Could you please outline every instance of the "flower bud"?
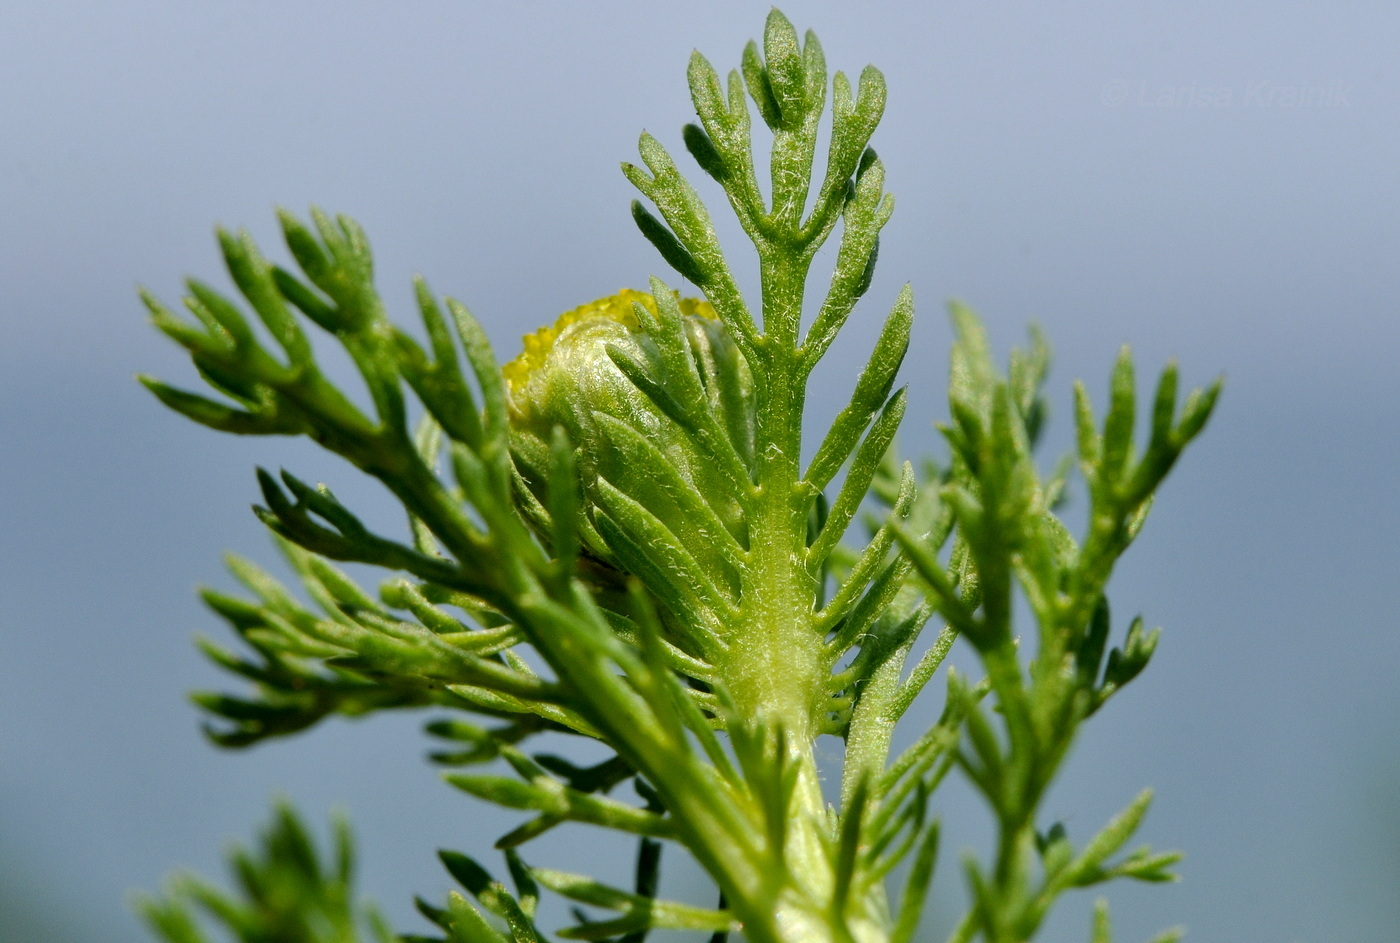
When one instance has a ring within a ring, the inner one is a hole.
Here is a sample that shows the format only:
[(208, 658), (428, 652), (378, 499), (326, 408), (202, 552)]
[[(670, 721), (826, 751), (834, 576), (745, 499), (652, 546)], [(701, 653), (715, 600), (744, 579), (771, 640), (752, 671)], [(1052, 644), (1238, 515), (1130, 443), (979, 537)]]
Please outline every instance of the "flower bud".
[[(517, 445), (517, 464), (531, 492), (544, 505), (548, 464), (530, 458), (544, 456), (555, 426), (562, 426), (576, 448), (583, 497), (580, 527), (586, 553), (623, 570), (616, 553), (600, 536), (595, 525), (600, 502), (596, 493), (600, 478), (645, 509), (666, 527), (706, 570), (707, 552), (694, 537), (696, 522), (683, 519), (685, 502), (697, 496), (738, 540), (744, 540), (745, 525), (733, 481), (720, 472), (689, 429), (671, 417), (619, 367), (608, 350), (641, 369), (662, 394), (691, 408), (700, 389), (704, 404), (747, 465), (752, 451), (753, 425), (752, 380), (746, 363), (707, 301), (679, 299), (685, 358), (665, 357), (667, 346), (636, 317), (634, 302), (655, 315), (658, 309), (652, 294), (626, 290), (562, 314), (555, 324), (524, 337), (524, 352), (503, 368), (509, 393), (512, 431)], [(692, 377), (676, 377), (666, 366), (679, 367), (694, 368)], [(687, 492), (678, 500), (677, 487)]]

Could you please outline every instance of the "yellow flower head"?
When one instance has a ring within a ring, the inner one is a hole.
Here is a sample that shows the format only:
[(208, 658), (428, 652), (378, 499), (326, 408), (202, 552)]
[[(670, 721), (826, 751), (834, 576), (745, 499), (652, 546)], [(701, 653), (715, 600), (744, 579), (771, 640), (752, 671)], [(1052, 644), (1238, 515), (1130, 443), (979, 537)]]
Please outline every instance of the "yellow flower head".
[[(744, 532), (743, 512), (735, 498), (732, 480), (720, 472), (692, 431), (669, 413), (652, 395), (658, 390), (668, 402), (706, 409), (746, 461), (752, 451), (755, 405), (748, 367), (710, 303), (677, 297), (681, 313), (680, 336), (661, 341), (638, 320), (636, 304), (656, 315), (658, 303), (651, 293), (626, 290), (564, 313), (553, 324), (525, 337), (523, 353), (502, 368), (508, 389), (513, 453), (522, 479), (541, 506), (548, 500), (549, 442), (561, 427), (575, 448), (582, 502), (578, 524), (585, 549), (592, 558), (625, 570), (611, 546), (594, 527), (599, 500), (615, 502), (617, 492), (665, 522), (692, 512), (675, 495), (694, 491), (737, 536)], [(641, 383), (617, 364), (618, 356), (646, 376)], [(707, 548), (697, 546), (689, 552), (706, 559)], [(679, 521), (677, 531), (690, 533), (685, 522)], [(686, 353), (675, 358), (679, 344)]]
[[(556, 344), (575, 325), (604, 321), (621, 325), (631, 332), (639, 332), (640, 326), (633, 308), (633, 303), (640, 303), (654, 315), (657, 311), (655, 299), (651, 294), (631, 289), (622, 289), (617, 294), (602, 298), (565, 312), (551, 325), (524, 336), (522, 353), (501, 368), (508, 386), (513, 395), (520, 392), (533, 372), (545, 365)], [(678, 301), (683, 314), (714, 320), (718, 317), (710, 304), (700, 299), (683, 298)]]

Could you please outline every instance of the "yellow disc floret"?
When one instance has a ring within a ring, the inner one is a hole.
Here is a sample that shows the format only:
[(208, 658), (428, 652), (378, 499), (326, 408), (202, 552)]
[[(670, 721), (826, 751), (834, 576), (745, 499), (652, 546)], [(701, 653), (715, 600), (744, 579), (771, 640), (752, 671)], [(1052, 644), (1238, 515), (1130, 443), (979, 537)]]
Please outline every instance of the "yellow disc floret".
[[(622, 289), (617, 294), (596, 300), (564, 313), (551, 325), (524, 336), (522, 353), (501, 368), (511, 393), (519, 392), (531, 374), (545, 364), (557, 340), (569, 328), (578, 323), (601, 319), (619, 323), (633, 333), (641, 329), (633, 308), (633, 303), (640, 303), (654, 315), (657, 311), (655, 299), (651, 294), (631, 289)], [(709, 303), (700, 299), (684, 298), (679, 300), (681, 312), (685, 315), (716, 319), (717, 315)]]

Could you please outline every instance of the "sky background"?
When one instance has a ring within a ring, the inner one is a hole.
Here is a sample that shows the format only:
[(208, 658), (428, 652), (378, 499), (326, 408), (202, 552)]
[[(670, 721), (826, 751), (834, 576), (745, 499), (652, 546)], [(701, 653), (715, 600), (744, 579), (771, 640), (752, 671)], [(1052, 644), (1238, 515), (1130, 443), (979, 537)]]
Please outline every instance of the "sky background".
[[(227, 549), (272, 564), (275, 552), (251, 513), (255, 463), (326, 481), (373, 521), (397, 522), (382, 494), (301, 442), (225, 438), (167, 413), (131, 379), (139, 371), (190, 384), (188, 362), (147, 324), (134, 292), (139, 282), (173, 303), (187, 273), (223, 284), (211, 226), (247, 226), (278, 258), (273, 206), (351, 213), (370, 233), (382, 292), (398, 318), (410, 319), (412, 274), (473, 307), (504, 357), (559, 312), (665, 271), (628, 217), (629, 186), (617, 169), (646, 127), (679, 153), (681, 125), (692, 118), (683, 76), (692, 47), (727, 71), (768, 12), (764, 3), (648, 4), (369, 2), (77, 3), (12, 0), (0, 6), (0, 909), (0, 942), (146, 939), (124, 900), (182, 865), (222, 878), (221, 848), (262, 826), (272, 797), (289, 796), (318, 824), (334, 806), (348, 810), (362, 839), (362, 886), (404, 931), (423, 932), (411, 895), (440, 901), (450, 883), (431, 853), (440, 846), (482, 852), (510, 823), (435, 780), (415, 716), (332, 722), (305, 736), (232, 754), (204, 743), (185, 692), (227, 684), (193, 650), (194, 634), (225, 635), (195, 598), (196, 585), (230, 586), (219, 557)], [(1081, 841), (1147, 784), (1158, 790), (1142, 839), (1188, 852), (1180, 885), (1110, 890), (1122, 942), (1181, 922), (1200, 943), (1363, 943), (1392, 938), (1400, 915), (1400, 498), (1400, 311), (1400, 58), (1400, 6), (1380, 3), (786, 3), (796, 25), (818, 31), (833, 70), (879, 65), (891, 91), (876, 141), (896, 203), (873, 286), (815, 387), (812, 434), (840, 408), (888, 304), (911, 281), (921, 315), (904, 372), (913, 403), (901, 440), (908, 453), (937, 452), (949, 336), (944, 300), (957, 296), (981, 312), (1002, 354), (1038, 321), (1055, 347), (1048, 456), (1068, 446), (1069, 382), (1082, 376), (1101, 404), (1117, 346), (1132, 341), (1143, 385), (1172, 356), (1192, 385), (1227, 376), (1217, 416), (1165, 486), (1149, 523), (1110, 588), (1118, 624), (1138, 612), (1165, 631), (1153, 666), (1088, 727), (1045, 811)], [(939, 798), (950, 825), (933, 924), (947, 925), (963, 895), (954, 849), (985, 848), (987, 830), (965, 789)], [(564, 868), (600, 854), (593, 834), (546, 840), (532, 860)], [(1088, 895), (1069, 901), (1044, 939), (1087, 940)], [(693, 894), (695, 873), (673, 868), (667, 888)], [(734, 225), (720, 226), (732, 255), (744, 258)]]

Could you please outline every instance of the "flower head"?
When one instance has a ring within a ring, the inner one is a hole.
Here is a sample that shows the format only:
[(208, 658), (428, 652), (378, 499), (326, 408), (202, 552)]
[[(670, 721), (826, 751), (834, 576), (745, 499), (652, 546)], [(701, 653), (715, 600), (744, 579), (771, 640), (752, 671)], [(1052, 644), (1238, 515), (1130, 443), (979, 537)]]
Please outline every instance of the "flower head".
[[(688, 356), (668, 358), (662, 355), (663, 340), (653, 335), (657, 319), (638, 319), (636, 305), (657, 316), (657, 303), (652, 294), (628, 289), (563, 313), (553, 324), (524, 337), (523, 352), (502, 368), (509, 392), (511, 423), (522, 477), (537, 498), (544, 499), (547, 465), (540, 459), (556, 427), (562, 427), (575, 445), (584, 499), (582, 528), (587, 549), (596, 557), (612, 561), (612, 552), (593, 527), (599, 479), (655, 514), (678, 533), (689, 530), (682, 522), (664, 520), (675, 510), (675, 484), (694, 490), (736, 536), (744, 526), (731, 480), (717, 473), (692, 431), (658, 405), (656, 390), (689, 406), (702, 405), (743, 454), (751, 454), (753, 430), (752, 379), (747, 365), (709, 302), (679, 298), (681, 337), (668, 338), (672, 350), (683, 344)], [(645, 374), (646, 391), (617, 364), (620, 358)], [(673, 372), (683, 362), (688, 376), (680, 377)]]
[[(651, 294), (631, 289), (622, 289), (617, 294), (599, 299), (561, 314), (554, 323), (523, 337), (523, 350), (518, 356), (504, 366), (502, 370), (512, 395), (529, 399), (528, 389), (532, 376), (549, 362), (556, 349), (565, 350), (574, 342), (564, 335), (597, 331), (603, 324), (619, 325), (634, 334), (642, 330), (633, 307), (634, 303), (642, 304), (652, 315), (656, 314), (656, 301)], [(682, 314), (714, 320), (717, 316), (709, 303), (698, 299), (678, 297)]]

